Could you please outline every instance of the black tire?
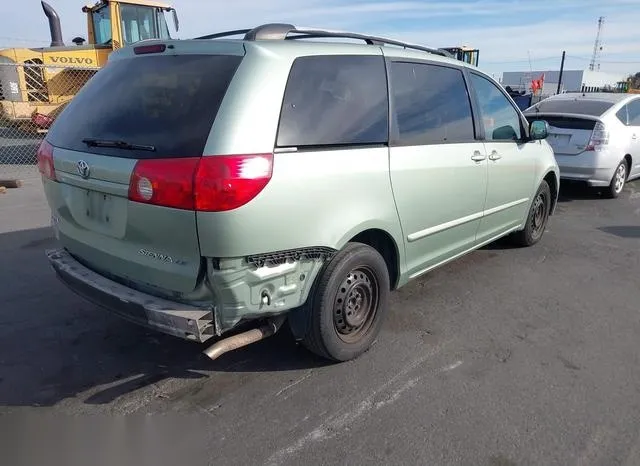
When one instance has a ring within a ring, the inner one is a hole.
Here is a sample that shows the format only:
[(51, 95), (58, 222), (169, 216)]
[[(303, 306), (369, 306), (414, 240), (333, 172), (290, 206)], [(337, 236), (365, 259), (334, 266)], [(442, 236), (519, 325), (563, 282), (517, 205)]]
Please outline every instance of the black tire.
[(369, 349), (379, 334), (387, 306), (390, 290), (389, 273), (384, 259), (376, 250), (367, 245), (359, 243), (349, 243), (327, 263), (318, 277), (307, 310), (310, 314), (309, 325), (301, 343), (310, 351), (324, 358), (335, 361), (346, 361), (356, 358)]
[(546, 228), (550, 212), (551, 202), (551, 192), (548, 183), (543, 180), (540, 185), (537, 191), (528, 214), (524, 229), (515, 233), (512, 237), (514, 243), (519, 246), (524, 247), (528, 247), (537, 243), (542, 237)]
[(620, 195), (624, 188), (628, 174), (628, 167), (626, 161), (623, 160), (617, 167), (612, 178), (611, 182), (609, 186), (604, 193), (607, 198), (614, 199)]

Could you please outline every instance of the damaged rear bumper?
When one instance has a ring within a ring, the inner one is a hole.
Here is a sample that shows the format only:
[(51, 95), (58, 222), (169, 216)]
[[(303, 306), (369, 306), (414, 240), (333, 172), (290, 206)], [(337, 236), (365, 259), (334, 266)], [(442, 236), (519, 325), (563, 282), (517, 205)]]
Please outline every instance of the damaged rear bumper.
[(133, 322), (162, 332), (193, 341), (204, 342), (216, 334), (212, 309), (191, 306), (163, 299), (134, 290), (108, 279), (84, 266), (63, 249), (55, 249), (46, 252), (49, 261), (59, 279), (67, 285), (75, 293), (123, 318)]

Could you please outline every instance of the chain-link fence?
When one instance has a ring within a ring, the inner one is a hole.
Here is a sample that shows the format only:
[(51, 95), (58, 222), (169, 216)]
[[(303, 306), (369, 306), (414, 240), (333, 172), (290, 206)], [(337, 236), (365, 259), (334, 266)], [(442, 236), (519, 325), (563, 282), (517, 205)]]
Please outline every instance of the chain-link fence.
[(52, 123), (70, 100), (98, 69), (65, 65), (44, 65), (40, 59), (32, 59), (19, 63), (7, 63), (0, 61), (0, 179), (13, 179), (33, 176), (37, 173), (36, 162), (37, 149)]

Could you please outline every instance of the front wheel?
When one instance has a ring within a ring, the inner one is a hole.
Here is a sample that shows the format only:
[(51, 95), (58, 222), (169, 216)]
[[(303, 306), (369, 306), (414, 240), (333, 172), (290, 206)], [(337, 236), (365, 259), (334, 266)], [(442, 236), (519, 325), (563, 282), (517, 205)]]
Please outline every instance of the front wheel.
[(390, 284), (387, 266), (382, 256), (370, 246), (359, 243), (349, 243), (346, 247), (334, 256), (318, 278), (318, 283), (309, 308), (310, 316), (310, 325), (301, 341), (305, 347), (319, 356), (336, 361), (345, 361), (356, 358), (368, 349), (378, 336), (386, 309), (390, 290)]
[(550, 212), (551, 202), (551, 192), (548, 183), (543, 180), (540, 185), (537, 191), (529, 212), (524, 229), (515, 233), (512, 238), (517, 245), (525, 247), (531, 246), (537, 243), (542, 237), (546, 228)]
[(612, 198), (617, 198), (623, 190), (627, 177), (627, 165), (625, 161), (622, 161), (617, 167), (613, 177), (609, 186), (606, 191), (607, 197)]

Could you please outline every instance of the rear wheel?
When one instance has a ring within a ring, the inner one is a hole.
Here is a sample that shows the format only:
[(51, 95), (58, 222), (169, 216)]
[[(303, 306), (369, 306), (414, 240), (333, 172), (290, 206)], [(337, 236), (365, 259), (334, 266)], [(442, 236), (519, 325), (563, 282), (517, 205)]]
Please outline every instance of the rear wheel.
[(386, 264), (382, 256), (370, 246), (359, 243), (349, 243), (346, 247), (333, 257), (318, 278), (318, 282), (308, 310), (310, 314), (310, 325), (301, 341), (307, 349), (325, 358), (336, 361), (345, 361), (358, 357), (370, 347), (378, 336), (386, 309), (390, 290), (389, 276)]
[(617, 198), (620, 194), (624, 188), (625, 183), (627, 178), (628, 169), (626, 161), (622, 161), (617, 167), (610, 184), (605, 193), (609, 198)]
[(543, 180), (540, 185), (537, 191), (533, 202), (530, 209), (524, 229), (515, 233), (512, 238), (517, 245), (525, 247), (534, 245), (542, 238), (549, 218), (551, 203), (551, 192), (548, 183)]

